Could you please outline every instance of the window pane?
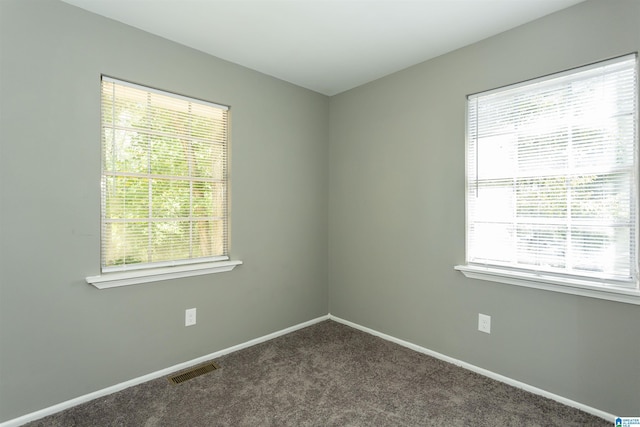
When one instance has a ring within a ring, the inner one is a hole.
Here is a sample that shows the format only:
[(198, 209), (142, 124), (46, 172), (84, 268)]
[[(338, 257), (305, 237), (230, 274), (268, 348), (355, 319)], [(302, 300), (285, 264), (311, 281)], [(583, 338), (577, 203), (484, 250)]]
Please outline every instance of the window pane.
[(572, 230), (572, 252), (576, 254), (574, 268), (581, 271), (590, 272), (605, 273), (611, 271), (630, 271), (629, 258), (625, 254), (631, 251), (631, 242), (630, 229), (627, 227), (597, 227), (577, 227)]
[(152, 206), (154, 218), (188, 218), (190, 215), (190, 204), (191, 200), (190, 195), (190, 185), (189, 181), (181, 180), (155, 179), (152, 182)]
[(193, 184), (193, 217), (224, 217), (226, 212), (225, 198), (226, 188), (223, 183), (194, 181)]
[(511, 224), (501, 223), (493, 223), (475, 222), (470, 230), (471, 238), (469, 242), (470, 247), (469, 250), (472, 256), (471, 261), (481, 263), (489, 262), (490, 263), (494, 262), (499, 264), (512, 262), (514, 253), (514, 242), (513, 229)]
[(145, 173), (148, 169), (149, 164), (148, 139), (138, 132), (111, 128), (105, 128), (103, 131), (104, 146), (103, 167), (105, 171), (122, 172)]
[(568, 150), (569, 144), (568, 132), (566, 128), (562, 128), (551, 132), (542, 132), (533, 133), (529, 131), (525, 133), (521, 133), (518, 142), (518, 162), (517, 167), (520, 175), (530, 176), (550, 174), (554, 174), (565, 171), (569, 163), (569, 154)]
[(603, 224), (627, 224), (632, 220), (630, 206), (632, 202), (631, 193), (633, 186), (629, 175), (620, 173), (609, 175), (587, 175), (574, 177), (571, 181), (572, 186), (571, 199), (571, 217), (577, 220), (587, 220), (592, 223)]
[(485, 137), (478, 139), (477, 160), (478, 167), (476, 172), (478, 179), (483, 179), (512, 177), (516, 171), (515, 134), (510, 133)]
[(190, 221), (167, 221), (165, 222), (154, 222), (151, 227), (152, 231), (151, 242), (152, 242), (151, 251), (152, 262), (156, 262), (174, 260), (181, 260), (191, 258), (190, 249), (191, 240)]
[(194, 222), (194, 244), (193, 248), (196, 256), (206, 257), (214, 255), (224, 250), (224, 224), (222, 220), (204, 220)]
[(151, 137), (150, 169), (152, 174), (170, 176), (189, 176), (189, 165), (188, 161), (189, 151), (189, 147), (187, 142), (176, 138), (162, 137)]
[(191, 146), (194, 164), (193, 175), (197, 177), (210, 178), (219, 180), (223, 180), (225, 177), (226, 159), (226, 152), (225, 147), (219, 144), (206, 144), (199, 141), (191, 141)]
[(566, 228), (562, 226), (552, 225), (523, 224), (518, 226), (517, 235), (517, 260), (520, 265), (536, 268), (544, 267), (548, 270), (559, 268), (563, 270), (566, 266), (565, 262), (566, 244), (567, 237)]
[(148, 222), (137, 222), (135, 223), (109, 223), (105, 224), (105, 231), (103, 237), (104, 242), (103, 249), (103, 255), (106, 266), (116, 266), (148, 262)]
[(567, 182), (564, 176), (546, 176), (538, 178), (529, 178), (517, 180), (517, 191), (516, 193), (517, 203), (516, 213), (519, 221), (546, 218), (550, 219), (565, 218), (567, 213)]
[(481, 182), (477, 190), (477, 196), (470, 201), (473, 205), (474, 218), (480, 222), (513, 222), (515, 213), (515, 202), (513, 181), (499, 181), (485, 181)]
[(108, 176), (105, 181), (107, 197), (105, 203), (106, 210), (105, 219), (145, 218), (149, 217), (149, 201), (148, 179), (117, 176)]

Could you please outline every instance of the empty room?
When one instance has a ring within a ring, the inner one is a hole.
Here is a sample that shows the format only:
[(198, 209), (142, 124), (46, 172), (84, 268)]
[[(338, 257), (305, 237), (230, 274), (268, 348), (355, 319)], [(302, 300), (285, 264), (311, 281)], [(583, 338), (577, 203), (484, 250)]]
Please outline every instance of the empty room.
[(640, 425), (640, 364), (638, 52), (640, 48), (640, 0), (0, 0), (0, 426), (347, 425), (572, 426)]

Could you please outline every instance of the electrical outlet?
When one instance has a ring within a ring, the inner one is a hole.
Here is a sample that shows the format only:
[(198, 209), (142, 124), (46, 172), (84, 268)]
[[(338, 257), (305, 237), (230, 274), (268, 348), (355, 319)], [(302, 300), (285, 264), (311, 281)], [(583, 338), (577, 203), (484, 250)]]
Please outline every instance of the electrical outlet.
[(478, 320), (478, 330), (485, 333), (490, 334), (491, 324), (491, 317), (488, 315), (483, 314), (479, 313)]
[(187, 309), (185, 312), (185, 326), (191, 326), (196, 324), (196, 308), (190, 308), (192, 309)]

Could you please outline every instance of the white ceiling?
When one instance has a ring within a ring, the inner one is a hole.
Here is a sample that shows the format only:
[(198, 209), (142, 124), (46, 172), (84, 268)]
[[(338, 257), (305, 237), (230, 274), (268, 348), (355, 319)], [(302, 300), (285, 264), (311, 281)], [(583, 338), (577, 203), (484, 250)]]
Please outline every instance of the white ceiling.
[(68, 3), (238, 64), (327, 95), (333, 95), (504, 31), (578, 3), (584, 0), (62, 0)]

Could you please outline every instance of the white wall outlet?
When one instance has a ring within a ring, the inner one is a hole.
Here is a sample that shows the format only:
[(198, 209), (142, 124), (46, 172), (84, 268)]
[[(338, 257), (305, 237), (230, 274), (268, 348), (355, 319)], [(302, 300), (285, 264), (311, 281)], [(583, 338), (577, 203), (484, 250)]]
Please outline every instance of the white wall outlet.
[(488, 315), (483, 314), (479, 313), (478, 320), (478, 330), (482, 332), (484, 332), (490, 334), (491, 324), (491, 317)]
[(185, 326), (191, 326), (196, 324), (196, 308), (190, 308), (192, 309), (187, 309), (185, 312)]

